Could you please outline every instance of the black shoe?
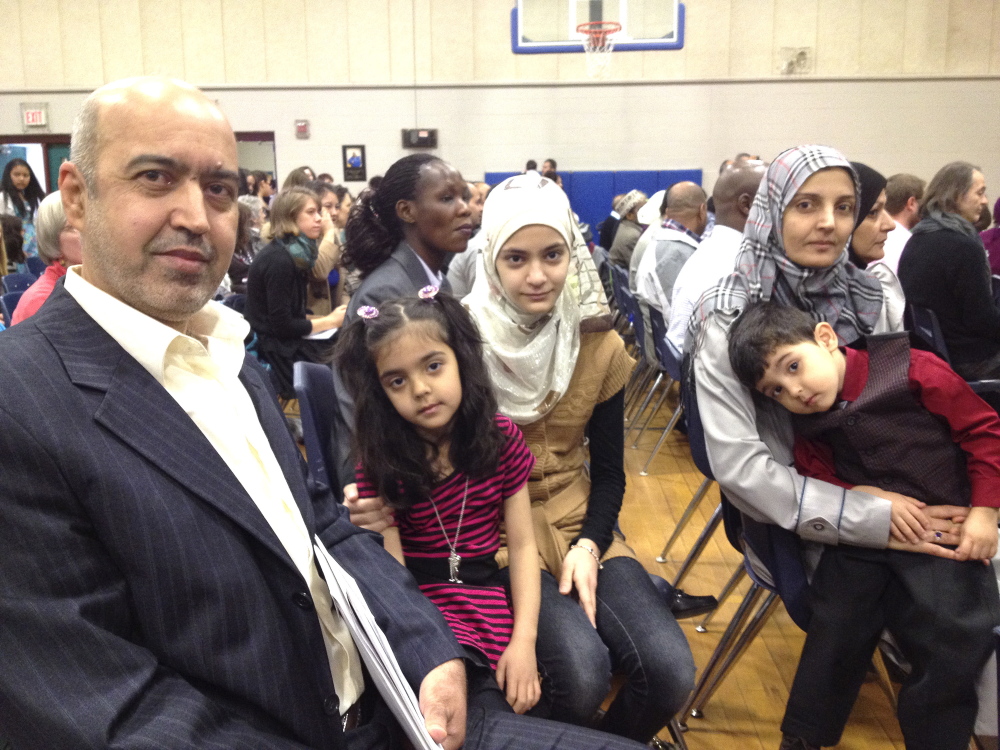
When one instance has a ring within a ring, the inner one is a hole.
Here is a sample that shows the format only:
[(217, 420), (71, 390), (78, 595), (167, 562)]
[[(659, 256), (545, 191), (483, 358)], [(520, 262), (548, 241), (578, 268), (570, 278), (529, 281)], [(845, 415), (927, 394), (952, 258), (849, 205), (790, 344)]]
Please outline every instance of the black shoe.
[(782, 741), (779, 750), (822, 750), (819, 746), (810, 744), (804, 739), (783, 734)]
[(679, 589), (675, 589), (669, 605), (676, 620), (701, 616), (716, 609), (718, 605), (717, 599), (713, 596), (700, 596), (690, 595)]

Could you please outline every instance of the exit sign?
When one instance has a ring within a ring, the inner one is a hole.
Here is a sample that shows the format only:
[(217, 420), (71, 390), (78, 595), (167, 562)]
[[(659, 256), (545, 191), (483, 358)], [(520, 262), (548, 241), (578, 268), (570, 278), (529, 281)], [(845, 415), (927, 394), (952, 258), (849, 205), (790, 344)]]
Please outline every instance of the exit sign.
[(48, 116), (47, 112), (48, 106), (46, 103), (21, 103), (22, 123), (24, 130), (35, 129), (44, 129), (48, 127)]

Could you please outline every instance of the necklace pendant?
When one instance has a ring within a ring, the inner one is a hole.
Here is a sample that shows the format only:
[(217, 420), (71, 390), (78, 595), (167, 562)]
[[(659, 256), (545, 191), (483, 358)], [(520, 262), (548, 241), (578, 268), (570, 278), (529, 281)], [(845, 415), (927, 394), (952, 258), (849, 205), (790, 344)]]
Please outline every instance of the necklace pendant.
[(450, 554), (448, 559), (450, 572), (449, 581), (453, 583), (463, 583), (459, 577), (459, 566), (461, 559), (457, 552), (453, 550)]

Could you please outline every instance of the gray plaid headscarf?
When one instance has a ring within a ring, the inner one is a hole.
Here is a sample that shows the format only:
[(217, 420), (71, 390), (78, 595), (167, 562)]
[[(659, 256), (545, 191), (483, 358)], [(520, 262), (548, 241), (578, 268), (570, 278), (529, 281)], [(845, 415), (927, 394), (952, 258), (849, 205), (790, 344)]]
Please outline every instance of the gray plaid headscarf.
[(850, 343), (873, 330), (883, 305), (881, 285), (875, 277), (849, 263), (847, 246), (832, 266), (824, 268), (806, 268), (793, 263), (785, 253), (781, 232), (784, 210), (808, 178), (817, 171), (833, 167), (843, 168), (852, 176), (856, 194), (860, 191), (857, 174), (843, 155), (831, 147), (813, 145), (796, 147), (785, 151), (771, 163), (755, 197), (746, 225), (735, 271), (703, 294), (691, 318), (685, 349), (693, 349), (704, 322), (714, 311), (741, 311), (750, 303), (772, 300), (804, 310), (816, 320), (831, 323), (842, 343)]

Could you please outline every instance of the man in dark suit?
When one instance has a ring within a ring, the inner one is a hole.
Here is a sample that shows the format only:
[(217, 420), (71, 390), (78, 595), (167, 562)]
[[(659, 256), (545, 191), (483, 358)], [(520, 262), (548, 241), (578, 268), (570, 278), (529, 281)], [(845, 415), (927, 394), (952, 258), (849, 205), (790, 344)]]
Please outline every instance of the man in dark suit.
[(0, 735), (15, 748), (147, 747), (152, 748), (397, 748), (399, 731), (377, 691), (366, 682), (357, 650), (314, 564), (312, 542), (317, 539), (356, 581), (418, 699), (429, 735), (450, 750), (461, 745), (489, 747), (495, 737), (518, 736), (526, 747), (558, 747), (551, 724), (477, 710), (466, 713), (462, 653), (435, 607), (421, 596), (409, 574), (382, 549), (375, 536), (352, 525), (326, 489), (310, 488), (266, 376), (242, 349), (247, 324), (236, 314), (208, 301), (229, 265), (236, 233), (237, 159), (233, 131), (215, 105), (196, 89), (177, 81), (147, 78), (109, 84), (88, 97), (74, 128), (71, 162), (60, 167), (60, 185), (68, 220), (83, 236), (83, 265), (72, 269), (37, 315), (0, 335), (0, 660)]

